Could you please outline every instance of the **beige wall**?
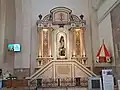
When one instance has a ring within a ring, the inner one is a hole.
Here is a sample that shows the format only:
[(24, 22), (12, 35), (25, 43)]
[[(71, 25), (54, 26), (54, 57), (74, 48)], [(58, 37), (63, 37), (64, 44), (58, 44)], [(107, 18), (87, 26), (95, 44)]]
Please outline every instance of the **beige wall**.
[(16, 53), (15, 55), (15, 59), (14, 66), (16, 68), (30, 68), (30, 49), (31, 41), (30, 43), (31, 39), (31, 17), (30, 6), (31, 8), (30, 0), (15, 0), (16, 14), (16, 35), (15, 40), (16, 42), (21, 44), (22, 51), (20, 53)]
[(4, 39), (5, 25), (5, 20), (6, 14), (5, 9), (6, 7), (5, 0), (3, 1), (4, 0), (0, 0), (1, 4), (0, 2), (1, 6), (0, 4), (0, 65), (1, 63), (0, 67), (2, 68), (3, 60), (4, 59), (3, 57), (4, 49), (3, 51), (4, 45)]
[[(99, 37), (98, 26), (97, 22), (98, 20), (96, 8), (98, 7), (95, 8), (95, 6), (96, 6), (97, 6), (98, 1), (97, 3), (98, 0), (90, 0), (89, 3), (89, 12), (90, 22), (90, 26), (89, 24), (90, 28), (90, 34), (91, 42), (91, 46), (92, 50), (91, 48), (92, 57), (91, 55), (92, 59), (92, 62), (90, 63), (92, 66), (92, 70), (94, 66), (94, 62), (96, 61), (96, 53), (99, 48)], [(93, 6), (95, 4), (97, 5), (94, 6)]]
[[(112, 65), (115, 66), (115, 62), (114, 49), (113, 43), (112, 28), (110, 11), (113, 10), (114, 7), (119, 3), (120, 3), (120, 0), (106, 0), (101, 6), (97, 12), (98, 20), (98, 24), (99, 30), (98, 28), (99, 34), (99, 43), (101, 44), (102, 43), (102, 39), (106, 40), (105, 41), (105, 43), (107, 46), (112, 55), (113, 61)], [(101, 65), (103, 64), (97, 66), (107, 66), (105, 64)], [(107, 64), (108, 66), (111, 64)]]
[(97, 12), (98, 14), (98, 20), (99, 22), (103, 20), (105, 17), (106, 16), (108, 15), (106, 14), (110, 14), (109, 13), (116, 5), (117, 4), (120, 2), (120, 0), (105, 0), (105, 1), (102, 5)]
[[(98, 16), (99, 31), (99, 40), (101, 44), (102, 42), (103, 37), (105, 41), (105, 43), (109, 49), (112, 54), (113, 60), (114, 60), (112, 65), (116, 67), (113, 67), (114, 75), (116, 77), (118, 78), (116, 79), (120, 78), (119, 69), (119, 65), (118, 67), (119, 63), (119, 62), (115, 60), (115, 56), (113, 43), (112, 28), (111, 16), (110, 12), (120, 3), (120, 0), (106, 0), (97, 12)], [(106, 65), (105, 64), (101, 65), (97, 65), (100, 66), (108, 66), (111, 64)]]
[[(98, 28), (99, 34), (99, 43), (102, 44), (102, 40), (104, 39), (105, 43), (107, 46), (112, 55), (113, 61), (112, 65), (113, 65), (114, 67), (115, 63), (114, 48), (113, 43), (112, 28), (110, 12), (120, 1), (120, 0), (106, 0), (101, 6), (97, 12), (98, 20), (98, 24), (99, 30)], [(104, 63), (103, 65), (101, 64), (97, 66), (106, 66)], [(107, 64), (108, 66), (111, 64)]]
[[(112, 26), (111, 21), (111, 17), (109, 13), (104, 20), (99, 24), (99, 36), (100, 46), (102, 43), (103, 38), (106, 45), (112, 56), (113, 61), (112, 65), (114, 65), (115, 60), (114, 56), (114, 52), (113, 39), (112, 32), (112, 28), (111, 24)], [(111, 64), (103, 64), (102, 66), (110, 65), (111, 67)], [(96, 63), (96, 65), (97, 65), (97, 64)]]
[(14, 60), (14, 55), (11, 55), (7, 53), (7, 42), (10, 43), (8, 42), (12, 43), (10, 42), (14, 41), (15, 37), (15, 5), (14, 0), (9, 1), (3, 0), (1, 0), (1, 6), (0, 4), (1, 8), (1, 18), (0, 23), (1, 21), (0, 32), (0, 67), (3, 68), (3, 72), (7, 71), (8, 70), (12, 72), (13, 68), (14, 64), (13, 66)]

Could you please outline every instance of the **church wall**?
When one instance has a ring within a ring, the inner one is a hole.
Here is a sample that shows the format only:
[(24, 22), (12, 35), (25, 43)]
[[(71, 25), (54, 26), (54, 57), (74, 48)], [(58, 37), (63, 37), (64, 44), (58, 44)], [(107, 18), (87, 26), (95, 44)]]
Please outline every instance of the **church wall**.
[(98, 20), (97, 16), (97, 12), (94, 8), (93, 10), (93, 5), (91, 1), (89, 1), (89, 9), (90, 23), (90, 27), (91, 41), (91, 46), (92, 50), (91, 48), (92, 56), (92, 60), (91, 64), (93, 67), (92, 68), (94, 71), (94, 64), (96, 60), (96, 55), (97, 51), (99, 48), (99, 32), (98, 31), (97, 18)]
[[(115, 63), (114, 48), (113, 43), (112, 28), (110, 11), (120, 2), (120, 0), (112, 0), (110, 1), (106, 0), (101, 6), (98, 10), (97, 12), (98, 20), (98, 24), (99, 38), (99, 43), (102, 44), (102, 40), (104, 39), (105, 43), (107, 46), (109, 50), (112, 55), (113, 63), (112, 64), (114, 67)], [(101, 63), (100, 67), (101, 65), (104, 66), (104, 64), (102, 65)], [(107, 65), (110, 66), (110, 65), (111, 64)]]
[[(119, 67), (116, 65), (119, 65), (119, 63), (116, 58), (116, 54), (115, 49), (117, 48), (113, 48), (116, 46), (114, 46), (115, 44), (113, 40), (114, 40), (113, 37), (112, 32), (114, 31), (112, 29), (114, 28), (112, 26), (114, 22), (112, 21), (111, 20), (111, 11), (113, 11), (116, 6), (120, 3), (120, 0), (109, 0), (111, 1), (107, 0), (103, 3), (103, 4), (99, 9), (97, 12), (98, 16), (99, 31), (99, 40), (101, 44), (102, 42), (103, 37), (105, 41), (105, 43), (109, 49), (112, 54), (112, 56), (113, 60), (114, 60), (112, 65), (116, 67), (112, 67), (114, 72), (114, 74), (117, 78), (119, 76), (118, 71), (119, 73)], [(116, 13), (118, 13), (117, 10)], [(108, 30), (107, 31), (107, 32), (104, 31)], [(115, 18), (117, 18), (116, 16)], [(103, 64), (102, 66), (104, 66)]]
[(0, 52), (1, 50), (0, 55), (0, 60), (1, 58), (0, 63), (0, 67), (3, 68), (3, 73), (7, 71), (7, 70), (11, 72), (13, 71), (14, 55), (10, 53), (8, 53), (7, 48), (7, 43), (10, 43), (14, 41), (15, 39), (15, 5), (14, 0), (9, 1), (3, 0), (1, 0), (1, 4), (3, 5), (0, 5), (1, 7), (1, 22), (0, 35), (1, 33), (0, 37), (1, 35), (0, 44), (0, 49), (1, 47)]
[(88, 19), (88, 1), (86, 0), (73, 0), (75, 1), (71, 0), (63, 0), (59, 1), (53, 0), (50, 2), (47, 0), (32, 0), (32, 15), (33, 23), (34, 25), (37, 19), (38, 19), (38, 15), (41, 14), (44, 16), (50, 13), (49, 12), (49, 11), (54, 8), (57, 7), (65, 7), (69, 8), (74, 12), (72, 13), (79, 16), (80, 14), (84, 14), (85, 15), (85, 19), (89, 20)]
[(120, 47), (119, 49), (120, 45), (120, 23), (119, 25), (120, 21), (120, 14), (119, 16), (120, 10), (120, 3), (110, 12), (111, 16), (112, 25), (113, 39), (114, 44), (115, 58), (115, 64), (116, 68), (115, 66), (116, 70), (116, 74), (118, 77), (118, 74), (120, 79), (119, 67), (120, 69)]
[(35, 60), (36, 56), (37, 56), (35, 52), (37, 52), (35, 48), (37, 45), (37, 41), (35, 40), (37, 40), (35, 36), (37, 36), (37, 34), (35, 30), (36, 30), (36, 22), (38, 19), (38, 15), (41, 14), (43, 15), (43, 17), (48, 14), (49, 14), (49, 11), (54, 8), (57, 7), (65, 7), (69, 8), (73, 11), (72, 13), (78, 16), (81, 14), (83, 14), (84, 15), (86, 20), (87, 20), (87, 24), (88, 26), (86, 31), (85, 32), (85, 41), (86, 51), (88, 59), (88, 65), (90, 66), (92, 65), (91, 58), (92, 58), (91, 51), (91, 46), (90, 33), (89, 20), (89, 16), (88, 12), (89, 14), (88, 5), (88, 0), (63, 0), (57, 1), (59, 0), (53, 0), (50, 2), (47, 0), (32, 0), (32, 32), (33, 30), (32, 35), (32, 59), (31, 59), (34, 64), (34, 68), (36, 64), (34, 63), (36, 63)]
[(107, 14), (113, 9), (114, 6), (115, 8), (116, 4), (118, 4), (120, 1), (120, 0), (106, 0), (101, 6), (97, 12), (98, 14), (98, 21), (102, 21), (102, 19), (104, 19)]
[[(16, 15), (16, 33), (15, 42), (17, 42), (21, 44), (22, 45), (22, 49), (23, 49), (22, 40), (22, 23), (23, 25), (22, 20), (22, 10), (21, 6), (22, 8), (20, 0), (17, 1), (15, 1)], [(15, 54), (15, 56), (14, 67), (17, 68), (19, 67), (20, 68), (22, 61), (21, 62), (22, 58), (22, 54), (20, 53), (19, 53)]]
[(11, 1), (7, 1), (6, 6), (6, 24), (5, 31), (4, 46), (4, 61), (7, 67), (10, 67), (6, 69), (9, 69), (7, 70), (12, 69), (13, 71), (14, 63), (14, 54), (9, 53), (7, 47), (7, 43), (14, 43), (15, 39), (15, 30), (16, 32), (15, 24), (16, 26), (15, 17), (15, 1), (13, 0)]
[(31, 74), (29, 73), (31, 62), (30, 64), (31, 58), (31, 48), (30, 50), (31, 46), (31, 7), (30, 0), (15, 0), (16, 16), (16, 32), (15, 41), (16, 43), (20, 43), (21, 45), (21, 52), (15, 54), (14, 68), (15, 68), (14, 72), (17, 73), (22, 73), (26, 75), (27, 75)]
[[(104, 38), (104, 43), (105, 43), (112, 56), (112, 61), (113, 59), (112, 65), (114, 66), (115, 59), (114, 56), (114, 52), (113, 41), (112, 32), (111, 21), (111, 17), (109, 13), (104, 20), (99, 24), (99, 36), (100, 46), (102, 43)], [(104, 66), (108, 66), (106, 65), (111, 66), (111, 64), (104, 64), (102, 65), (101, 63), (100, 65)], [(96, 64), (97, 66), (97, 63)]]
[[(4, 37), (3, 39), (4, 35), (4, 31), (5, 27), (4, 28), (5, 24), (5, 14), (6, 12), (3, 13), (3, 12), (5, 9), (5, 1), (1, 0), (0, 1), (0, 64), (2, 64), (3, 62), (3, 49)], [(1, 67), (0, 68), (2, 68), (2, 66), (0, 65)]]

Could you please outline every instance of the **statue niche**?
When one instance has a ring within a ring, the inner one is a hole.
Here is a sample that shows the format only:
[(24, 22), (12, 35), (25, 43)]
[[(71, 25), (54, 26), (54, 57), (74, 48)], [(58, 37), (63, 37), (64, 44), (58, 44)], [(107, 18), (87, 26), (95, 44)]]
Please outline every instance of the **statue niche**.
[(64, 37), (62, 35), (60, 38), (59, 44), (60, 42), (59, 53), (60, 56), (65, 56), (65, 50), (66, 50), (64, 46), (65, 42), (64, 44)]
[(67, 40), (66, 42), (67, 38), (67, 34), (63, 31), (66, 30), (62, 28), (57, 31), (59, 31), (56, 35), (56, 43), (57, 41), (56, 45), (57, 59), (63, 59), (67, 58), (67, 47), (66, 46), (67, 42), (66, 44)]

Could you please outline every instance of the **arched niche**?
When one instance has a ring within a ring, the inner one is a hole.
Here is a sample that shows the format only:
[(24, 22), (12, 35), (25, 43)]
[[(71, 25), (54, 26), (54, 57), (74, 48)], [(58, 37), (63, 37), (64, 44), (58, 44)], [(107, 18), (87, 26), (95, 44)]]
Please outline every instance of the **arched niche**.
[(65, 32), (61, 31), (57, 33), (56, 36), (56, 48), (57, 58), (59, 59), (63, 58), (67, 58), (67, 34)]

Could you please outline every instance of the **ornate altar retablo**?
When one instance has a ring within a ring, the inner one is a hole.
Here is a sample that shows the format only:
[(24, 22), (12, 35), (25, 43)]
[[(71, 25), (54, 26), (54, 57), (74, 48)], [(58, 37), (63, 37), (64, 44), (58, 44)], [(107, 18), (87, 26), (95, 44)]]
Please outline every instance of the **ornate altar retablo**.
[[(81, 17), (75, 16), (77, 15), (72, 14), (72, 10), (69, 9), (65, 7), (59, 7), (52, 9), (50, 12), (50, 14), (46, 15), (43, 19), (41, 13), (39, 16), (39, 20), (37, 21), (38, 33), (38, 58), (37, 58), (39, 66), (40, 65), (44, 65), (51, 60), (56, 58), (59, 59), (69, 59), (69, 60), (73, 58), (77, 60), (83, 64), (85, 64), (87, 63), (86, 56), (85, 47), (84, 38), (84, 34), (86, 22), (83, 18), (85, 16), (81, 15), (79, 16)], [(48, 59), (49, 57), (49, 61)]]
[(42, 18), (42, 15), (39, 15), (39, 20), (37, 21), (37, 25), (38, 45), (38, 49), (37, 56), (38, 54), (37, 61), (38, 65), (36, 68), (37, 71), (32, 75), (28, 78), (31, 82), (35, 80), (36, 79), (41, 81), (41, 87), (57, 87), (76, 86), (87, 87), (87, 77), (97, 76), (90, 70), (91, 68), (92, 67), (88, 65), (88, 61), (86, 55), (85, 43), (85, 39), (84, 35), (86, 30), (85, 25), (86, 27), (86, 22), (83, 15), (80, 15), (80, 17), (76, 16), (77, 15), (72, 14), (72, 10), (68, 9), (70, 8), (62, 7), (56, 7), (51, 10), (49, 14)]
[[(32, 75), (34, 78), (38, 77), (39, 78), (43, 77), (43, 86), (51, 86), (53, 82), (54, 83), (53, 86), (57, 83), (61, 86), (74, 86), (75, 84), (73, 79), (70, 78), (73, 78), (81, 76), (84, 77), (91, 76), (92, 74), (95, 75), (91, 72), (87, 72), (90, 70), (85, 67), (89, 64), (88, 63), (86, 55), (85, 42), (85, 38), (84, 36), (86, 28), (85, 29), (86, 23), (86, 22), (83, 15), (80, 15), (80, 17), (76, 16), (77, 15), (72, 14), (72, 10), (68, 9), (70, 8), (62, 7), (57, 7), (53, 9), (52, 9), (49, 14), (43, 17), (42, 16), (40, 13), (39, 18), (39, 19), (36, 24), (37, 24), (37, 31), (38, 41), (37, 64), (38, 64), (37, 69), (38, 70), (35, 74), (35, 77)], [(45, 77), (47, 76), (47, 78), (57, 78), (58, 81), (50, 80), (47, 81)], [(67, 77), (67, 79), (63, 79)], [(83, 83), (84, 85), (84, 81), (83, 79)]]

